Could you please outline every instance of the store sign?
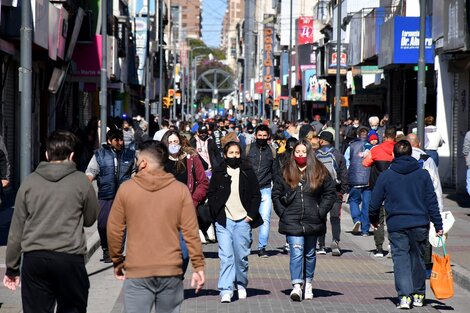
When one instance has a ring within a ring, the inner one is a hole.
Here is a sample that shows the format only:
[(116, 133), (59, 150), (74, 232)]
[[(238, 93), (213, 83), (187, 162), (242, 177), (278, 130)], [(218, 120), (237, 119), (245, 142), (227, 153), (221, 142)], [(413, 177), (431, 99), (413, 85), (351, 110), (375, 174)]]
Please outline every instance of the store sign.
[(313, 17), (302, 16), (297, 19), (297, 45), (302, 45), (312, 43), (314, 42), (313, 31)]
[[(274, 32), (274, 28), (271, 26), (265, 26), (263, 31), (264, 35), (264, 49), (263, 58), (264, 56), (263, 64), (264, 68), (263, 73), (263, 86), (265, 94), (272, 94), (273, 85), (274, 77), (274, 67), (273, 60), (274, 62), (273, 54)], [(271, 100), (267, 97), (265, 97), (265, 104), (270, 104)]]
[(138, 58), (138, 65), (137, 72), (139, 84), (142, 85), (144, 84), (144, 76), (145, 62), (147, 55), (147, 35), (148, 31), (147, 22), (147, 18), (137, 17), (135, 20), (135, 27), (136, 49), (136, 54)]
[[(392, 64), (418, 64), (420, 31), (419, 21), (419, 17), (410, 17), (396, 16), (388, 21), (387, 21), (381, 29), (381, 52), (379, 56), (379, 67), (383, 67)], [(434, 62), (434, 49), (432, 40), (431, 25), (431, 21), (430, 17), (426, 17), (425, 62), (432, 65)]]
[[(333, 43), (328, 46), (328, 72), (326, 72), (330, 75), (336, 74), (337, 61), (338, 59), (337, 47), (336, 43)], [(348, 65), (347, 64), (347, 53), (348, 45), (346, 44), (342, 44), (341, 46), (341, 50), (339, 54), (340, 70), (340, 74), (345, 75), (347, 70)]]
[(319, 79), (315, 69), (308, 69), (303, 72), (303, 87), (302, 85), (303, 93), (303, 101), (327, 101), (327, 81), (324, 79)]

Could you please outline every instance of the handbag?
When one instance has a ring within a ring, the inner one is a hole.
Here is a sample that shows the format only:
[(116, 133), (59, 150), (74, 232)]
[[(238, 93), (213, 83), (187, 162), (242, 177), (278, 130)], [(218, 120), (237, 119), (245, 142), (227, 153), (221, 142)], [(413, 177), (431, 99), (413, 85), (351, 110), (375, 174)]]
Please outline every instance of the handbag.
[[(440, 236), (438, 240), (439, 242), (438, 247), (436, 247), (436, 253), (434, 253), (432, 257), (433, 261), (433, 265), (430, 280), (430, 286), (433, 292), (436, 299), (447, 299), (453, 297), (454, 293), (453, 280), (453, 275), (451, 266), (450, 261), (450, 256), (446, 253), (445, 244)], [(443, 256), (438, 255), (437, 252), (441, 244), (444, 253)]]
[(207, 231), (207, 230), (214, 221), (214, 220), (210, 211), (210, 207), (208, 203), (207, 202), (205, 203), (199, 204), (197, 208), (197, 217), (199, 225), (200, 230), (204, 232)]

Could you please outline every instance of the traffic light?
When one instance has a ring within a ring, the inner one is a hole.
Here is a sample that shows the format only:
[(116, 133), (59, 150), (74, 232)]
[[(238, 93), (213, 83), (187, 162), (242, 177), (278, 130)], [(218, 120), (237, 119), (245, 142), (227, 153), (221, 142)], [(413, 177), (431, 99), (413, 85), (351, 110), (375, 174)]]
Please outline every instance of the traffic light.
[(170, 98), (168, 97), (163, 97), (162, 106), (163, 108), (167, 109), (169, 108), (171, 104), (170, 103)]

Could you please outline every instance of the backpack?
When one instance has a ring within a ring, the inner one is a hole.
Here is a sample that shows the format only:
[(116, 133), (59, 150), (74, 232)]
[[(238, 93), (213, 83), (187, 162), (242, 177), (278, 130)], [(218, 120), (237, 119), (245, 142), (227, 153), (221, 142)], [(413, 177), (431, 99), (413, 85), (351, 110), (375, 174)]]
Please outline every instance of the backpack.
[(335, 157), (333, 153), (333, 147), (332, 147), (325, 151), (321, 150), (322, 149), (317, 150), (317, 156), (316, 154), (317, 160), (318, 160), (323, 163), (323, 164), (327, 169), (330, 174), (330, 175), (336, 183), (336, 184), (340, 184), (341, 182), (338, 178), (338, 174), (339, 168)]

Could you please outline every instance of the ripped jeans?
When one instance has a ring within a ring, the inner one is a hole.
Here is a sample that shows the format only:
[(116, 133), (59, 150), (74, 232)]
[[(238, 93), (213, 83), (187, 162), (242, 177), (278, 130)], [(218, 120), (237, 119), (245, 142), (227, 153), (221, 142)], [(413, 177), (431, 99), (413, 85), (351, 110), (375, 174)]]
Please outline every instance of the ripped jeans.
[(313, 280), (316, 263), (316, 253), (315, 249), (317, 242), (317, 236), (291, 236), (287, 235), (287, 240), (290, 250), (290, 272), (292, 285), (297, 284), (303, 284), (303, 282), (309, 283)]

